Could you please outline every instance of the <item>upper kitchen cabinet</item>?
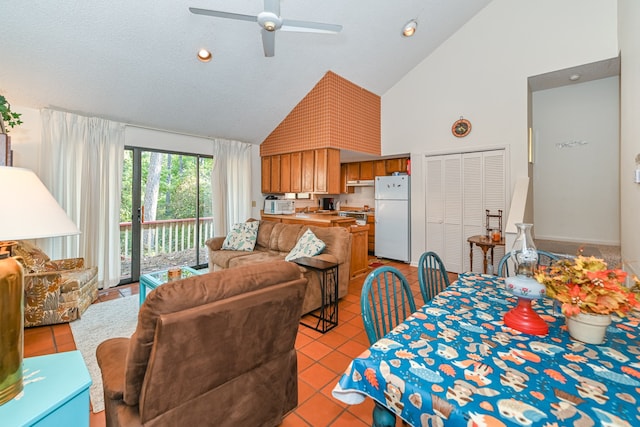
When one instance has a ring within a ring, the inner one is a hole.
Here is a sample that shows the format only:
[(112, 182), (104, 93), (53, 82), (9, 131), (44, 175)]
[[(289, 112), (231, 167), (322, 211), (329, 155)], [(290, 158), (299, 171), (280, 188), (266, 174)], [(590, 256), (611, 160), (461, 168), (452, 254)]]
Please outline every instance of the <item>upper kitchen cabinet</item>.
[(359, 166), (360, 171), (359, 178), (357, 179), (364, 180), (373, 180), (374, 178), (374, 162), (372, 161), (362, 161), (364, 162), (360, 162), (360, 168)]
[(281, 161), (280, 155), (271, 156), (271, 192), (275, 193), (279, 193), (283, 192), (281, 185), (281, 164), (280, 159)]
[(374, 177), (377, 176), (385, 176), (386, 174), (386, 164), (385, 160), (378, 160), (374, 161)]
[(290, 154), (290, 178), (291, 182), (290, 184), (291, 188), (291, 192), (296, 193), (302, 192), (302, 152), (296, 152)]
[(336, 149), (328, 149), (314, 149), (315, 156), (314, 193), (334, 194), (340, 194), (340, 151)]
[(271, 193), (271, 156), (266, 156), (261, 158), (261, 175), (262, 179), (261, 188), (262, 193)]
[(280, 154), (280, 190), (284, 193), (288, 193), (292, 191), (291, 188), (292, 171), (291, 166), (291, 154)]
[(302, 192), (306, 192), (310, 193), (314, 192), (315, 154), (313, 150), (301, 152), (302, 157), (302, 166), (301, 170), (302, 174)]
[(358, 162), (351, 162), (353, 163), (348, 163), (346, 164), (347, 170), (346, 177), (347, 181), (359, 180), (360, 178), (360, 163)]
[(394, 159), (386, 159), (385, 162), (386, 174), (389, 175), (395, 172), (407, 172), (407, 158), (398, 158)]

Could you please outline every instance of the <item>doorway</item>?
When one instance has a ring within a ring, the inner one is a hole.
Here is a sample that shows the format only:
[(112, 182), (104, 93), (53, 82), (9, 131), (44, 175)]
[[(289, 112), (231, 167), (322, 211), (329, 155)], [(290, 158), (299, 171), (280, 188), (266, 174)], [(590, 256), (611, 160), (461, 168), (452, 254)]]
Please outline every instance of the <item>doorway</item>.
[(125, 146), (121, 195), (120, 224), (121, 284), (138, 281), (141, 275), (175, 266), (206, 267), (208, 263), (208, 253), (204, 242), (213, 234), (211, 183), (212, 157), (194, 154), (145, 149)]
[(529, 78), (530, 94), (530, 124), (532, 131), (533, 154), (530, 165), (530, 176), (532, 180), (532, 217), (534, 225), (534, 237), (542, 249), (570, 255), (576, 255), (574, 248), (583, 248), (586, 256), (591, 254), (605, 258), (615, 266), (619, 261), (620, 232), (620, 203), (619, 68), (619, 57)]

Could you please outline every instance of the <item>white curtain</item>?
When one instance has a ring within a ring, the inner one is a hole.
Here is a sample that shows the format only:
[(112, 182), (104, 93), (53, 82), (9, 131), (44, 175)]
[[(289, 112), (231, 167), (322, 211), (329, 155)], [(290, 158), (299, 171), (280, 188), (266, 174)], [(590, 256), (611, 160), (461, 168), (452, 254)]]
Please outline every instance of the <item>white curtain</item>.
[(212, 191), (213, 217), (214, 236), (225, 236), (233, 224), (246, 221), (251, 216), (251, 145), (247, 143), (214, 139), (213, 144), (213, 166), (211, 178)]
[(124, 124), (91, 117), (85, 117), (70, 113), (44, 109), (41, 111), (42, 123), (42, 154), (40, 160), (40, 177), (63, 208), (82, 232), (78, 237), (48, 239), (46, 251), (52, 259), (79, 256), (85, 257), (85, 264), (98, 267), (99, 288), (108, 288), (117, 285), (120, 280), (120, 267), (119, 226), (121, 182), (124, 147)]

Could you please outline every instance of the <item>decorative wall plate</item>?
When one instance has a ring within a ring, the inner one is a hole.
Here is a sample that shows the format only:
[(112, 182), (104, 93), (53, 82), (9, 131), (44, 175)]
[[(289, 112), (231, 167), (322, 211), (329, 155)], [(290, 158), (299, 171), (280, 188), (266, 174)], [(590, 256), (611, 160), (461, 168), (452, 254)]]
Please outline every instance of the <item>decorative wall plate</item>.
[(472, 127), (470, 122), (461, 116), (459, 120), (455, 121), (451, 129), (454, 136), (459, 137), (464, 137), (470, 133)]

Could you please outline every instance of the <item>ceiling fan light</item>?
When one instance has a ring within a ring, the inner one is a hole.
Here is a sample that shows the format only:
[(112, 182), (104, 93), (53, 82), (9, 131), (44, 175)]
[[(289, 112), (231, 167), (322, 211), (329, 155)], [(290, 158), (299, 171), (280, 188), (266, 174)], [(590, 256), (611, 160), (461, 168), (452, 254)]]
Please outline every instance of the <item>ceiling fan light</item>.
[(263, 28), (266, 30), (271, 32), (275, 30), (276, 29), (276, 25), (274, 22), (270, 21), (266, 21)]
[(403, 27), (402, 34), (405, 37), (410, 37), (414, 35), (416, 31), (417, 27), (417, 21), (414, 19), (412, 19)]
[(211, 61), (212, 57), (212, 56), (211, 52), (203, 48), (199, 50), (197, 55), (198, 59), (202, 62), (207, 62)]

